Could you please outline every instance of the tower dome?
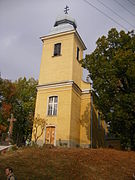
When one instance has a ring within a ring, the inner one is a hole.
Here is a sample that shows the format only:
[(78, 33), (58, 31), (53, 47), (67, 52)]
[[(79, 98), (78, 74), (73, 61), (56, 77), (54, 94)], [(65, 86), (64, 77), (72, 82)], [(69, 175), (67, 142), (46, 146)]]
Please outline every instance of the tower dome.
[(50, 32), (49, 35), (57, 34), (63, 32), (72, 31), (70, 30), (74, 30), (78, 27), (77, 26), (75, 19), (68, 15), (69, 14), (65, 14), (61, 16), (59, 16), (57, 17), (53, 27)]
[(55, 27), (61, 24), (71, 24), (74, 28), (75, 30), (77, 27), (77, 25), (75, 19), (68, 15), (69, 14), (65, 14), (62, 16), (58, 16), (56, 19), (54, 26)]

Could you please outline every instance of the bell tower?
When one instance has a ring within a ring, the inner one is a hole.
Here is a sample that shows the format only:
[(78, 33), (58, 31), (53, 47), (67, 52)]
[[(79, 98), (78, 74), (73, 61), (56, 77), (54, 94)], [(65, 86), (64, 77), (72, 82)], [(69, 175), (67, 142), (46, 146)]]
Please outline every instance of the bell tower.
[(64, 15), (59, 17), (58, 17), (55, 22), (54, 26), (49, 34), (46, 36), (41, 37), (41, 39), (43, 43), (43, 49), (42, 54), (40, 71), (39, 80), (39, 85), (42, 85), (50, 83), (55, 83), (62, 82), (73, 81), (80, 87), (81, 80), (82, 74), (82, 68), (79, 62), (83, 57), (83, 52), (86, 48), (81, 38), (76, 30), (77, 26), (75, 20), (72, 18), (67, 14)]
[[(80, 146), (81, 143), (86, 144), (90, 144), (90, 138), (86, 133), (85, 128), (81, 127), (80, 119), (86, 109), (87, 104), (90, 104), (90, 85), (82, 81), (82, 68), (79, 62), (83, 57), (83, 52), (86, 48), (86, 47), (77, 30), (77, 25), (75, 20), (67, 14), (68, 8), (67, 6), (65, 9), (65, 15), (57, 17), (53, 27), (49, 33), (49, 34), (40, 38), (43, 44), (42, 54), (39, 78), (39, 83), (37, 87), (37, 95), (35, 113), (35, 117), (39, 115), (46, 120), (47, 124), (44, 131), (43, 135), (38, 139), (38, 144), (51, 144), (59, 146), (63, 145), (69, 147), (74, 146)], [(88, 119), (90, 116), (90, 109), (87, 109)]]

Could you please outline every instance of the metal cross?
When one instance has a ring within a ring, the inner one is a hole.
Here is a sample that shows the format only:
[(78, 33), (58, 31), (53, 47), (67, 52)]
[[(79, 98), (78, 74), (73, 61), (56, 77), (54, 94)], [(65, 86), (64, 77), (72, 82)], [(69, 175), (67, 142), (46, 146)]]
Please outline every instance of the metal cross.
[(64, 9), (65, 14), (68, 14), (69, 8), (66, 4), (66, 7)]

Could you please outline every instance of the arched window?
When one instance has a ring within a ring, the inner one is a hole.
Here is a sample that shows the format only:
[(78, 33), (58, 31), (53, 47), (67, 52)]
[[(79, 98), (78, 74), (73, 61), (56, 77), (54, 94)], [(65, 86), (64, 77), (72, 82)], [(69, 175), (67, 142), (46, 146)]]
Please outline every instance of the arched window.
[(48, 107), (48, 115), (50, 116), (57, 115), (57, 108), (58, 100), (58, 96), (51, 96), (50, 98), (49, 96)]

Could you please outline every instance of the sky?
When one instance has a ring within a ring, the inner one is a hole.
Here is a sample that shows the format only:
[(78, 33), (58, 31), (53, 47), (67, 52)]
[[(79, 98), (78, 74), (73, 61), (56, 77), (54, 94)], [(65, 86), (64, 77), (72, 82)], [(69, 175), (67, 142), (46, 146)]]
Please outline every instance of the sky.
[[(28, 78), (33, 77), (38, 80), (39, 75), (41, 58), (42, 50), (42, 43), (40, 37), (48, 34), (53, 26), (57, 17), (64, 14), (64, 9), (67, 4), (70, 9), (68, 14), (76, 20), (77, 24), (77, 30), (82, 38), (87, 48), (83, 55), (90, 54), (95, 48), (97, 39), (103, 35), (107, 35), (108, 31), (112, 28), (116, 28), (118, 31), (123, 30), (127, 32), (135, 29), (135, 0), (0, 0), (0, 69), (1, 77), (5, 79), (5, 78), (13, 81), (16, 80), (20, 77), (24, 77)], [(86, 75), (86, 71), (84, 74)]]

